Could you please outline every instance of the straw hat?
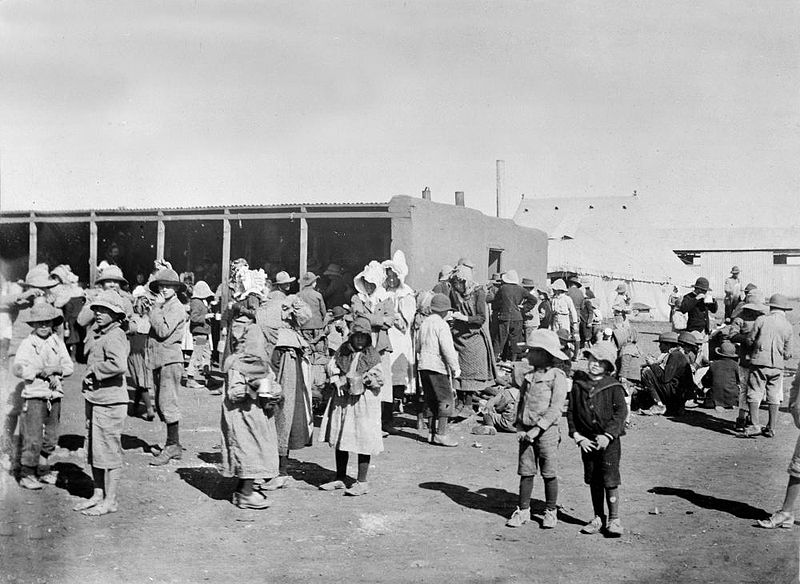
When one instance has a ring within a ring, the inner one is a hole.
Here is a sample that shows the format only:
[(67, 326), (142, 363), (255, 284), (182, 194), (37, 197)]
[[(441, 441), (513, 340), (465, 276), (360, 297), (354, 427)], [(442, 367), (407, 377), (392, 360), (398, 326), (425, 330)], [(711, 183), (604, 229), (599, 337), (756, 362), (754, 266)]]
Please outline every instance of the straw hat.
[(27, 273), (23, 284), (29, 287), (46, 289), (47, 288), (51, 288), (58, 285), (58, 281), (50, 277), (46, 265), (43, 264), (35, 267)]
[(123, 300), (119, 293), (109, 290), (105, 291), (102, 291), (90, 304), (89, 308), (93, 310), (98, 307), (103, 307), (111, 311), (116, 314), (124, 316), (126, 315), (126, 309), (124, 305)]
[(95, 282), (99, 284), (106, 281), (115, 281), (128, 284), (128, 281), (124, 277), (120, 268), (115, 265), (109, 265), (102, 270), (101, 270)]
[(342, 267), (339, 265), (331, 262), (323, 273), (323, 275), (328, 276), (341, 276), (343, 273)]
[(529, 289), (534, 289), (536, 286), (535, 282), (532, 279), (528, 278), (523, 278), (521, 282), (521, 284), (524, 288)]
[(445, 295), (440, 293), (436, 293), (433, 297), (430, 304), (430, 308), (431, 312), (441, 313), (445, 313), (452, 310), (452, 305), (450, 299)]
[(658, 340), (659, 343), (669, 344), (674, 345), (678, 345), (679, 336), (677, 332), (672, 331), (668, 331), (663, 333), (659, 335)]
[(286, 271), (281, 271), (276, 274), (275, 284), (279, 285), (284, 284), (288, 284), (293, 282), (297, 279), (294, 277), (290, 277)]
[(55, 321), (56, 325), (63, 321), (63, 313), (47, 302), (40, 302), (35, 304), (31, 307), (20, 312), (19, 317), (19, 321), (26, 323), (33, 323)]
[(300, 285), (304, 288), (310, 286), (314, 282), (318, 280), (318, 276), (317, 276), (312, 272), (306, 272), (301, 276), (300, 281)]
[(678, 344), (688, 345), (692, 347), (698, 347), (700, 344), (699, 340), (692, 333), (687, 331), (684, 331), (678, 334)]
[(215, 296), (208, 284), (205, 281), (201, 280), (195, 284), (192, 295), (192, 298), (197, 299), (203, 299)]
[(567, 287), (563, 279), (558, 279), (550, 285), (553, 292), (560, 291), (565, 292), (567, 291)]
[(715, 352), (719, 357), (737, 358), (736, 349), (734, 345), (731, 341), (725, 340), (720, 346), (715, 349)]
[(769, 300), (768, 305), (771, 309), (775, 309), (785, 311), (789, 311), (794, 310), (789, 303), (788, 299), (785, 295), (778, 293), (771, 295)]
[(506, 272), (501, 276), (502, 282), (509, 284), (519, 284), (520, 280), (519, 276), (516, 270), (510, 270)]
[(609, 374), (613, 374), (616, 370), (615, 361), (616, 363), (617, 354), (614, 345), (607, 341), (602, 341), (597, 343), (583, 351), (584, 356), (590, 356), (599, 361), (607, 364), (609, 370)]
[(151, 291), (158, 294), (158, 287), (161, 285), (167, 285), (176, 286), (180, 292), (186, 289), (186, 285), (179, 279), (178, 273), (171, 269), (160, 269), (155, 275), (148, 285)]
[(561, 343), (558, 336), (554, 331), (547, 329), (538, 329), (529, 333), (528, 341), (526, 344), (529, 349), (540, 349), (546, 351), (556, 359), (561, 360), (569, 360), (569, 358), (561, 349)]

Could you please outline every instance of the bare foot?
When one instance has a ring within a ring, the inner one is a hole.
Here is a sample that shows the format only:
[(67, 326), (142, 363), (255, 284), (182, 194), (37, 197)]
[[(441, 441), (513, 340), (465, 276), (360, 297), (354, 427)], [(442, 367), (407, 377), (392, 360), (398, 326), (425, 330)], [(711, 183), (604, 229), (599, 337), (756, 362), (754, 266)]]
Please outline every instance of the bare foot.
[(83, 515), (92, 516), (99, 516), (104, 515), (110, 513), (116, 512), (118, 509), (117, 505), (111, 503), (106, 499), (100, 503), (90, 508), (83, 510), (82, 513)]
[(103, 495), (93, 495), (91, 498), (80, 502), (73, 507), (73, 511), (83, 511), (90, 508), (94, 507), (103, 501)]

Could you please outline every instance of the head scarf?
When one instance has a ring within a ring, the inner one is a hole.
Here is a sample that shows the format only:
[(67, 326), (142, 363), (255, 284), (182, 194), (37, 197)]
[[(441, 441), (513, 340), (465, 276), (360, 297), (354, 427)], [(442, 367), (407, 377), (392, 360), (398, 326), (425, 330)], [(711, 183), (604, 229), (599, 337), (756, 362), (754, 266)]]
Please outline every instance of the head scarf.
[[(385, 279), (385, 269), (381, 264), (374, 260), (367, 264), (364, 268), (354, 279), (354, 284), (359, 296), (366, 304), (371, 305), (380, 301), (387, 297), (386, 291), (383, 287)], [(368, 294), (364, 285), (365, 281), (376, 285), (375, 289), (372, 295)]]

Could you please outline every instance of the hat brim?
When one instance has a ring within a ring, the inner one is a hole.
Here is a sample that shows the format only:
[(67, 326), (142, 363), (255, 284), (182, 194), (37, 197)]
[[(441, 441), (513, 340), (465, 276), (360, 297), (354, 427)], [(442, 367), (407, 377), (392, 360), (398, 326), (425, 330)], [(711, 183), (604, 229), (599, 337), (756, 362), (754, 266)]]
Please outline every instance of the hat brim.
[(277, 285), (288, 284), (292, 283), (296, 281), (296, 277), (290, 277), (289, 279), (285, 280), (276, 280), (275, 283)]
[(151, 291), (156, 294), (159, 292), (158, 287), (161, 286), (176, 286), (178, 289), (178, 291), (186, 291), (186, 285), (180, 281), (164, 280), (154, 280), (149, 283), (148, 287)]
[(430, 311), (435, 313), (442, 314), (453, 310), (452, 306), (446, 307), (435, 307), (431, 306)]
[(44, 280), (36, 281), (28, 283), (29, 282), (23, 282), (23, 286), (38, 288), (47, 289), (52, 288), (58, 285), (59, 283), (58, 281), (51, 279), (47, 279), (49, 280)]
[(108, 276), (110, 277), (105, 277), (97, 278), (95, 281), (96, 284), (98, 284), (109, 281), (114, 281), (127, 284), (129, 283), (128, 280), (123, 277)]
[(675, 339), (663, 339), (659, 338), (657, 342), (662, 344), (677, 345), (679, 340)]
[(784, 311), (792, 311), (793, 307), (786, 305), (777, 304), (773, 303), (769, 303), (766, 305), (770, 308), (773, 308), (778, 309)]
[(55, 315), (51, 318), (46, 319), (36, 318), (32, 318), (20, 316), (19, 319), (22, 322), (29, 325), (29, 326), (38, 323), (42, 323), (47, 322), (52, 323), (53, 326), (57, 326), (63, 322), (63, 315)]
[(616, 364), (608, 359), (604, 357), (599, 356), (591, 349), (585, 349), (583, 352), (583, 356), (586, 357), (590, 356), (596, 360), (603, 363), (607, 363), (610, 367), (610, 374), (614, 374), (616, 371)]
[(766, 313), (770, 307), (765, 304), (753, 303), (748, 303), (743, 306), (743, 309), (751, 310), (752, 311)]
[(528, 350), (537, 349), (542, 350), (546, 352), (555, 358), (562, 361), (571, 359), (564, 352), (559, 349), (553, 349), (537, 344), (523, 344)]
[(97, 300), (90, 303), (89, 307), (92, 311), (97, 307), (102, 307), (107, 309), (118, 315), (125, 316), (125, 310), (121, 307), (102, 300)]
[(720, 350), (720, 346), (715, 349), (715, 354), (721, 357), (734, 358), (738, 358), (738, 355), (734, 353), (734, 354), (725, 353)]

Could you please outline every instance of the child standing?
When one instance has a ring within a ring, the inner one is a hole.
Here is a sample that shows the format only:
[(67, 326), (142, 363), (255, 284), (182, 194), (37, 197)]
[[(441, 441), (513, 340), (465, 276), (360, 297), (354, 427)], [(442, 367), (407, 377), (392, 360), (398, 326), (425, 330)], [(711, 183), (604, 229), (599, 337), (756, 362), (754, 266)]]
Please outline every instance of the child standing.
[[(366, 317), (355, 317), (348, 341), (341, 346), (329, 364), (329, 373), (336, 390), (332, 397), (322, 423), (322, 435), (325, 442), (335, 449), (336, 475), (334, 480), (320, 486), (323, 491), (345, 489), (345, 495), (358, 496), (369, 493), (367, 477), (371, 456), (380, 453), (383, 449), (381, 426), (381, 407), (380, 392), (384, 382), (381, 355), (372, 344), (372, 325)], [(350, 452), (358, 455), (358, 480), (347, 488), (347, 466)]]
[(150, 321), (148, 316), (152, 301), (143, 286), (138, 286), (133, 292), (133, 315), (130, 320), (128, 328), (128, 335), (130, 346), (130, 351), (128, 359), (128, 369), (135, 393), (133, 398), (132, 415), (136, 417), (139, 404), (143, 399), (146, 410), (143, 418), (149, 422), (155, 418), (151, 393), (153, 389), (152, 352), (150, 341)]
[(34, 329), (20, 344), (13, 363), (13, 374), (25, 381), (22, 391), (23, 405), (20, 420), (20, 432), (22, 440), (20, 486), (27, 489), (37, 490), (42, 488), (42, 483), (56, 484), (57, 474), (49, 468), (48, 459), (56, 448), (63, 392), (62, 379), (72, 374), (73, 364), (62, 338), (54, 332), (62, 320), (61, 312), (48, 303), (41, 302), (21, 312), (19, 319)]
[(575, 373), (567, 414), (569, 433), (581, 450), (584, 469), (584, 481), (590, 488), (595, 518), (581, 529), (582, 534), (595, 534), (604, 528), (604, 497), (608, 507), (608, 521), (605, 532), (611, 537), (620, 537), (624, 531), (619, 518), (619, 499), (621, 444), (620, 438), (624, 433), (627, 410), (624, 388), (614, 377), (616, 354), (613, 345), (600, 342), (583, 352), (588, 359), (587, 372), (580, 371)]
[(85, 348), (87, 363), (82, 384), (85, 405), (87, 437), (86, 442), (86, 454), (94, 482), (94, 491), (91, 498), (76, 505), (73, 509), (89, 516), (99, 516), (117, 511), (117, 492), (123, 464), (121, 438), (127, 411), (128, 396), (126, 378), (129, 344), (122, 326), (126, 318), (126, 309), (119, 294), (112, 291), (103, 291), (91, 302), (90, 307), (94, 314), (94, 325), (86, 340)]
[(201, 280), (193, 287), (189, 311), (189, 329), (192, 336), (193, 346), (192, 354), (186, 372), (188, 378), (187, 387), (193, 389), (201, 389), (206, 387), (210, 370), (211, 356), (211, 325), (209, 321), (213, 318), (213, 314), (209, 311), (209, 302), (214, 298), (214, 294), (206, 282)]
[(452, 309), (450, 299), (442, 294), (434, 294), (430, 304), (430, 315), (422, 322), (418, 335), (419, 351), (418, 366), (423, 389), (427, 415), (429, 422), (429, 443), (449, 447), (458, 446), (458, 442), (447, 435), (448, 418), (454, 414), (454, 394), (448, 373), (448, 368), (455, 379), (460, 378), (460, 369), (457, 352), (454, 347), (451, 331), (445, 319), (447, 315)]
[(528, 522), (530, 517), (530, 501), (533, 489), (534, 476), (540, 472), (544, 482), (546, 505), (542, 528), (554, 528), (557, 523), (557, 504), (558, 490), (557, 467), (557, 451), (560, 440), (559, 422), (567, 397), (568, 387), (566, 374), (554, 362), (570, 359), (560, 348), (560, 343), (556, 332), (540, 329), (533, 334), (529, 345), (528, 362), (532, 368), (523, 378), (517, 413), (516, 426), (519, 442), (519, 457), (518, 472), (520, 479), (518, 506), (506, 524), (510, 527), (518, 527)]

